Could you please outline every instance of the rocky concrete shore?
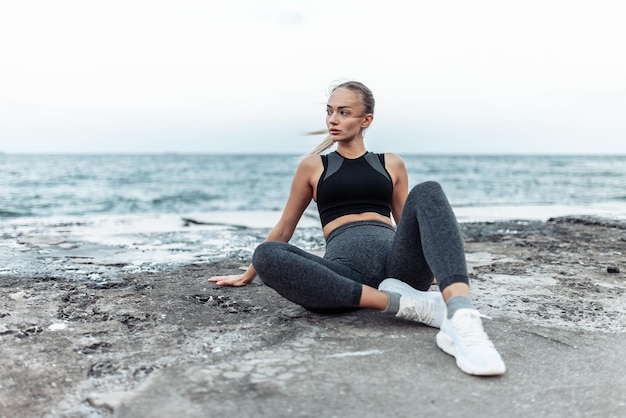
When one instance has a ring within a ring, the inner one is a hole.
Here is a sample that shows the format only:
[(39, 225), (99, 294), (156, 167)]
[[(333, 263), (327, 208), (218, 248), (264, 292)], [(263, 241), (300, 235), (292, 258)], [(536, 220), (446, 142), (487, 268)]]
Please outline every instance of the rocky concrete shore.
[(496, 378), (477, 378), (463, 374), (435, 344), (436, 330), (369, 311), (327, 316), (311, 313), (281, 298), (258, 280), (243, 288), (218, 288), (205, 280), (212, 275), (234, 273), (247, 266), (248, 260), (226, 260), (209, 264), (191, 264), (150, 272), (124, 274), (114, 265), (107, 267), (108, 280), (78, 281), (48, 273), (0, 276), (0, 417), (215, 417), (219, 416), (244, 417), (515, 416), (626, 416), (626, 262), (626, 225), (622, 222), (580, 217), (551, 219), (547, 222), (462, 223), (475, 303), (483, 313), (493, 318), (484, 325), (508, 365), (507, 374)]

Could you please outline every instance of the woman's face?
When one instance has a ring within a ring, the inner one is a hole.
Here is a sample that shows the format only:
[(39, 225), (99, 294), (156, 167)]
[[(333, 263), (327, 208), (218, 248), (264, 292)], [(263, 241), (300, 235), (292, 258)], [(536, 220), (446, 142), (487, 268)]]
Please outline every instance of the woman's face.
[(362, 135), (362, 130), (369, 126), (373, 118), (372, 114), (364, 114), (364, 105), (361, 103), (358, 92), (344, 88), (337, 88), (331, 95), (327, 104), (327, 111), (326, 122), (330, 135), (334, 141), (345, 140), (349, 140)]

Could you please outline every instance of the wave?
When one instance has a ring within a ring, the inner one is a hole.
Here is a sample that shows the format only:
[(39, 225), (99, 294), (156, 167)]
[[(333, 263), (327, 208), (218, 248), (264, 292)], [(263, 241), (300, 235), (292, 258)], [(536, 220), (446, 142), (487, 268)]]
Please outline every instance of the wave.
[(225, 196), (203, 192), (204, 191), (192, 190), (187, 190), (179, 193), (160, 196), (152, 199), (151, 203), (156, 206), (167, 206), (171, 204), (184, 204), (205, 203), (225, 198)]
[(5, 210), (0, 209), (0, 218), (15, 218), (31, 216), (34, 215), (30, 213), (18, 212), (11, 211)]

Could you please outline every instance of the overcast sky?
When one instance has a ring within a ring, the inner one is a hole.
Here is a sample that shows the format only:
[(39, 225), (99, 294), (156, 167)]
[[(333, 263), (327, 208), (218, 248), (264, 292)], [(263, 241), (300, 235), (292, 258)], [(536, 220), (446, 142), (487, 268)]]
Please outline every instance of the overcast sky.
[(328, 88), (334, 80), (357, 79), (372, 88), (377, 101), (375, 121), (365, 138), (370, 150), (403, 153), (586, 153), (626, 154), (626, 2), (619, 0), (429, 1), (297, 0), (210, 0), (36, 1), (23, 0), (0, 2), (0, 152), (272, 152), (303, 153), (323, 138), (303, 136), (303, 132), (323, 128)]

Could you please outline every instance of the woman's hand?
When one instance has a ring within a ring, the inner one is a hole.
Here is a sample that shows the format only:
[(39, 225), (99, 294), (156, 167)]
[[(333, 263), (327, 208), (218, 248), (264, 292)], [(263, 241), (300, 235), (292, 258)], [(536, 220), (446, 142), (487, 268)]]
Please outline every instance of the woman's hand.
[(215, 276), (213, 276), (207, 281), (215, 283), (219, 286), (233, 286), (237, 287), (244, 286), (251, 282), (254, 278), (249, 278), (244, 274), (240, 275)]

